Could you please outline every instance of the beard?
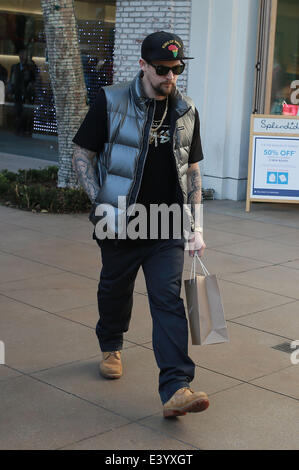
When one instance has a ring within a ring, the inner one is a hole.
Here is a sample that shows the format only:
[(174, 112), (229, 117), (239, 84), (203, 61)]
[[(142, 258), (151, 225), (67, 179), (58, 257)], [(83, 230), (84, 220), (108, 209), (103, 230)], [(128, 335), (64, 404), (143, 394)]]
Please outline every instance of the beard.
[(171, 95), (174, 90), (175, 86), (175, 84), (171, 83), (169, 87), (165, 87), (165, 84), (168, 84), (167, 81), (164, 85), (162, 82), (160, 85), (156, 86), (152, 85), (153, 90), (160, 96), (166, 96), (164, 97)]

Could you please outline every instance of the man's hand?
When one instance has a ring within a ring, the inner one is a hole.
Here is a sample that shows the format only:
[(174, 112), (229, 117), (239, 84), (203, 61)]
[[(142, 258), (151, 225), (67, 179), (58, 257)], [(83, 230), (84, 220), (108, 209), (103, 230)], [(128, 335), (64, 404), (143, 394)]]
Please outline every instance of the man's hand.
[(195, 232), (190, 235), (188, 242), (189, 251), (189, 255), (193, 257), (195, 253), (195, 251), (199, 255), (197, 256), (202, 257), (206, 247), (206, 245), (203, 239), (202, 233), (200, 232)]

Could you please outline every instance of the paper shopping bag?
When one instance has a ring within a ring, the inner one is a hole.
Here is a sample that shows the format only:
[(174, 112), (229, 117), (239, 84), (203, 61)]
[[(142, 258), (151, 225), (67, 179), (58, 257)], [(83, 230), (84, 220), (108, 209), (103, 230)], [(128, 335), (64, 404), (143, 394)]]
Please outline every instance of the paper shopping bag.
[[(205, 345), (225, 342), (229, 342), (228, 334), (220, 292), (217, 279), (215, 275), (210, 275), (206, 268), (203, 264), (198, 255), (194, 255), (191, 271), (194, 275), (190, 275), (190, 279), (184, 281), (187, 301), (187, 309), (192, 342), (193, 345)], [(195, 264), (197, 259), (200, 261), (204, 274), (202, 275), (196, 275)]]

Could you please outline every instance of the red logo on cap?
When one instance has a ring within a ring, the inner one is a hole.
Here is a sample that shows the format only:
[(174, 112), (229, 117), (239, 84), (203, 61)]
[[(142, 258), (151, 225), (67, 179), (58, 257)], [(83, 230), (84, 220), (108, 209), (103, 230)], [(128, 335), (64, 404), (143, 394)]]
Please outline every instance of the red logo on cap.
[(174, 58), (176, 58), (178, 54), (178, 47), (173, 44), (169, 46), (168, 49), (173, 52)]

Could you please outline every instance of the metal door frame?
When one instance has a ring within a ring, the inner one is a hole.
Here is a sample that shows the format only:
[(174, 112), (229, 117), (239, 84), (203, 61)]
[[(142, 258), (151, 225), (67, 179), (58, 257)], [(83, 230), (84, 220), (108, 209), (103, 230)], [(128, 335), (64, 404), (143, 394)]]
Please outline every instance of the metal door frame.
[(270, 114), (273, 70), (274, 54), (276, 30), (278, 0), (260, 0), (259, 26), (258, 35), (256, 60), (255, 88), (254, 99), (253, 114)]

